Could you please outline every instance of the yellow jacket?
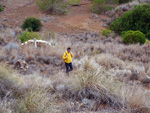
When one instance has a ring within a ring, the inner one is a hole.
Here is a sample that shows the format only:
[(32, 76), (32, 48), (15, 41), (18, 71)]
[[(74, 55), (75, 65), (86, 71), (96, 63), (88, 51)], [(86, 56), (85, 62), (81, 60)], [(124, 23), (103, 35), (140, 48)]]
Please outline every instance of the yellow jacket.
[(66, 51), (63, 55), (63, 59), (65, 62), (66, 63), (71, 63), (72, 61), (73, 54), (71, 52), (71, 54)]

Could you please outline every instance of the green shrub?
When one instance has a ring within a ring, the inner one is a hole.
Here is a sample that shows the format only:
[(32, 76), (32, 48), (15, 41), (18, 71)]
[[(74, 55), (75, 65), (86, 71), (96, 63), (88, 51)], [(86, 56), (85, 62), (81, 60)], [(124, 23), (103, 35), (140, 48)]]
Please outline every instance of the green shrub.
[(81, 0), (70, 0), (69, 3), (69, 5), (77, 6), (80, 5)]
[(27, 31), (24, 31), (19, 37), (18, 35), (18, 39), (20, 39), (22, 43), (23, 43), (31, 39), (37, 38), (35, 39), (40, 39), (39, 34), (38, 33), (30, 32), (26, 30)]
[(40, 29), (42, 25), (41, 21), (39, 21), (41, 20), (34, 17), (30, 17), (26, 19), (23, 23), (21, 27), (24, 29), (28, 29), (30, 31), (40, 31)]
[(67, 2), (64, 0), (36, 0), (36, 4), (40, 7), (41, 10), (52, 13), (59, 14), (64, 14), (68, 12), (68, 2)]
[(110, 29), (115, 31), (120, 34), (124, 31), (132, 30), (134, 31), (138, 30), (144, 33), (145, 34), (146, 34), (150, 32), (150, 21), (149, 23), (150, 17), (150, 4), (143, 4), (145, 5), (140, 5), (136, 7), (132, 10), (125, 13), (119, 18), (118, 18), (111, 23), (110, 28)]
[(102, 35), (108, 37), (110, 35), (111, 31), (111, 30), (104, 29), (102, 32)]
[(136, 44), (137, 43), (144, 44), (146, 41), (145, 35), (141, 32), (139, 31), (133, 31), (132, 30), (125, 32), (123, 35), (123, 40), (125, 44)]
[(0, 12), (4, 10), (3, 9), (0, 3)]

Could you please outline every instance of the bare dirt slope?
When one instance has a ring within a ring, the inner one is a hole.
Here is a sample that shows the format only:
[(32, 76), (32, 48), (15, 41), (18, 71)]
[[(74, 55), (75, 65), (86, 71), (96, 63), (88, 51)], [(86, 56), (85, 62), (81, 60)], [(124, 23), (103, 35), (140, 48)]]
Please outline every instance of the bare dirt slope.
[(5, 10), (4, 11), (0, 13), (0, 23), (3, 23), (9, 26), (20, 26), (27, 17), (33, 16), (41, 19), (44, 25), (42, 30), (46, 30), (44, 29), (50, 30), (56, 32), (74, 33), (77, 32), (90, 31), (99, 32), (103, 29), (101, 20), (99, 21), (101, 17), (104, 18), (109, 18), (101, 15), (99, 15), (93, 16), (92, 12), (90, 10), (90, 5), (91, 1), (87, 0), (83, 0), (80, 6), (72, 7), (69, 13), (65, 15), (62, 16), (58, 15), (53, 15), (47, 14), (41, 11), (40, 10), (38, 6), (36, 4), (35, 0), (16, 0), (12, 1), (2, 2), (2, 4), (6, 6)]

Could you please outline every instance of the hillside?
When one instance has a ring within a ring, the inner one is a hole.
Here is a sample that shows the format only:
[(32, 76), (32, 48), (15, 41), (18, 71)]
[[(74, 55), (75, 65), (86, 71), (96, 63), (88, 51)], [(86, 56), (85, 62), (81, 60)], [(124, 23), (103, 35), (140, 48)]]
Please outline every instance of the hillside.
[[(54, 14), (40, 10), (35, 0), (1, 0), (0, 3), (4, 9), (0, 13), (0, 113), (150, 113), (150, 103), (149, 99), (150, 95), (150, 42), (148, 38), (144, 44), (134, 43), (126, 45), (123, 39), (124, 36), (112, 30), (108, 30), (110, 25), (116, 18), (120, 17), (128, 11), (132, 11), (135, 7), (144, 3), (149, 4), (149, 1), (143, 0), (136, 0), (122, 4), (112, 3), (108, 2), (109, 7), (113, 8), (97, 14), (92, 12), (91, 9), (93, 1), (89, 0), (81, 0), (80, 5), (69, 5), (70, 11), (65, 14)], [(42, 24), (40, 31), (33, 32), (28, 29), (28, 31), (21, 28), (24, 20), (29, 17), (35, 17), (41, 20)], [(65, 64), (62, 58), (64, 53), (69, 46), (74, 55), (72, 63), (74, 68), (69, 74), (69, 77), (65, 72)], [(19, 37), (23, 37), (25, 41), (20, 40)]]
[(19, 1), (19, 0), (15, 2), (13, 0), (12, 3), (9, 1), (5, 3), (6, 9), (2, 13), (0, 19), (2, 24), (3, 23), (8, 26), (15, 27), (20, 26), (26, 18), (31, 16), (39, 18), (42, 20), (44, 26), (42, 31), (46, 30), (50, 30), (54, 32), (61, 33), (59, 32), (70, 33), (79, 32), (90, 31), (94, 31), (98, 32), (102, 30), (105, 27), (101, 26), (102, 22), (98, 20), (102, 17), (107, 19), (109, 17), (100, 15), (99, 17), (97, 14), (95, 19), (94, 14), (91, 13), (89, 8), (90, 6), (91, 1), (89, 0), (83, 0), (81, 4), (81, 6), (76, 6), (72, 7), (71, 11), (66, 15), (59, 16), (55, 15), (49, 15), (40, 11), (40, 10), (36, 4), (37, 3), (33, 0)]

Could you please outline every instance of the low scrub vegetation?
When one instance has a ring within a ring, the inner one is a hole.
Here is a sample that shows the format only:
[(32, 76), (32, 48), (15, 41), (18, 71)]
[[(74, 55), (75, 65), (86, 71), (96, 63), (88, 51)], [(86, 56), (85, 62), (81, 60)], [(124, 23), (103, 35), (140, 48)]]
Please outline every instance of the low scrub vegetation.
[(24, 29), (26, 29), (30, 31), (40, 31), (41, 27), (42, 27), (42, 23), (41, 23), (40, 19), (38, 19), (34, 17), (30, 17), (26, 19), (25, 20), (22, 25), (21, 27)]
[(42, 11), (45, 11), (50, 13), (59, 14), (64, 14), (68, 12), (68, 7), (69, 9), (68, 4), (68, 2), (64, 0), (36, 0), (36, 2), (39, 7)]
[(93, 2), (93, 4), (91, 6), (91, 11), (95, 13), (99, 13), (97, 14), (104, 12), (105, 12), (114, 8), (114, 5), (119, 4), (125, 3), (130, 1), (132, 0), (92, 0)]
[(98, 14), (106, 11), (110, 9), (110, 7), (106, 4), (106, 0), (93, 0), (93, 4), (91, 6), (91, 11), (95, 13), (99, 13)]
[(111, 30), (113, 30), (120, 34), (124, 31), (132, 30), (134, 31), (138, 30), (145, 34), (148, 38), (149, 37), (148, 33), (150, 32), (150, 22), (149, 24), (150, 16), (150, 5), (148, 4), (144, 4), (142, 5), (136, 6), (134, 9), (125, 13), (120, 17), (113, 21), (110, 26)]
[[(144, 87), (150, 87), (150, 81), (148, 77), (150, 73), (150, 58), (149, 41), (147, 40), (146, 44), (140, 45), (138, 44), (124, 45), (120, 37), (110, 38), (112, 37), (105, 37), (97, 34), (83, 33), (80, 34), (82, 40), (75, 38), (80, 35), (78, 34), (69, 35), (55, 34), (49, 31), (36, 34), (36, 35), (32, 32), (26, 31), (22, 32), (28, 34), (22, 37), (28, 37), (35, 38), (39, 36), (55, 44), (52, 46), (42, 46), (35, 48), (33, 42), (29, 47), (28, 43), (23, 45), (18, 48), (19, 43), (15, 44), (10, 44), (1, 48), (7, 51), (9, 50), (12, 53), (14, 49), (17, 49), (17, 58), (17, 60), (21, 58), (30, 67), (25, 70), (21, 68), (17, 69), (18, 72), (14, 72), (14, 70), (7, 68), (15, 66), (12, 64), (11, 66), (7, 64), (7, 66), (0, 64), (0, 112), (5, 112), (24, 113), (28, 112), (35, 113), (65, 112), (63, 113), (72, 112), (102, 112), (103, 109), (108, 111), (108, 113), (112, 113), (114, 109), (115, 112), (134, 113), (149, 112), (150, 101), (149, 100), (150, 92)], [(74, 69), (70, 74), (69, 77), (64, 73), (64, 63), (62, 59), (62, 55), (68, 46), (70, 46), (74, 55), (73, 63)], [(132, 34), (132, 32), (136, 32), (136, 37), (141, 37), (145, 35), (138, 31), (130, 31), (131, 33), (125, 32), (124, 35), (127, 33)], [(6, 59), (5, 56), (1, 62), (6, 62), (13, 59)], [(1, 49), (0, 51), (1, 55), (4, 55)], [(106, 34), (108, 32), (106, 29)], [(11, 56), (11, 54), (7, 55)]]

